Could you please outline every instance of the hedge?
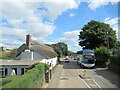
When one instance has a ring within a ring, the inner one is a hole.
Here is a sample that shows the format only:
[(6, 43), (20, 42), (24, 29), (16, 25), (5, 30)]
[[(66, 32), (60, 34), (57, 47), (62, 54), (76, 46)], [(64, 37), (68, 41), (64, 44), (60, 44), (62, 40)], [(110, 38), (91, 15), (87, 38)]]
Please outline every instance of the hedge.
[(112, 54), (106, 47), (102, 46), (100, 47), (95, 49), (96, 63), (96, 65), (103, 66), (105, 66), (105, 64), (112, 55)]
[(110, 65), (109, 63), (108, 68), (109, 70), (114, 72), (120, 75), (120, 67), (119, 69), (120, 65), (120, 50), (118, 54), (119, 55), (113, 56), (111, 56), (110, 61)]
[(0, 82), (2, 82), (2, 85), (4, 85), (16, 79), (18, 76), (16, 77), (12, 77), (2, 78), (1, 77)]
[(42, 78), (45, 73), (49, 68), (49, 65), (43, 63), (39, 63), (35, 65), (32, 69), (27, 71), (24, 75), (18, 77), (9, 83), (6, 84), (1, 87), (3, 88), (32, 88), (35, 84), (35, 83), (41, 79), (42, 79)]
[(0, 59), (12, 59), (10, 57), (6, 56), (0, 56)]

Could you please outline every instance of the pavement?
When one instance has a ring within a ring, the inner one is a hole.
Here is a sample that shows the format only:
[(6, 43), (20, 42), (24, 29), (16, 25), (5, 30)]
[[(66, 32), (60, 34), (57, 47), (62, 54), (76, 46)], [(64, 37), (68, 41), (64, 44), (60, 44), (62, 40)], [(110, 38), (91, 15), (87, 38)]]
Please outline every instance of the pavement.
[[(70, 62), (68, 63), (64, 63), (66, 62), (62, 59), (60, 64), (58, 66), (55, 72), (53, 77), (50, 82), (46, 87), (47, 88), (84, 88), (94, 90), (92, 89), (99, 88), (97, 89), (102, 90), (102, 88), (118, 88), (119, 86), (118, 79), (117, 75), (105, 69), (83, 69), (79, 66), (77, 64), (76, 60), (70, 60)], [(83, 71), (86, 70), (87, 72), (87, 73), (84, 77)]]

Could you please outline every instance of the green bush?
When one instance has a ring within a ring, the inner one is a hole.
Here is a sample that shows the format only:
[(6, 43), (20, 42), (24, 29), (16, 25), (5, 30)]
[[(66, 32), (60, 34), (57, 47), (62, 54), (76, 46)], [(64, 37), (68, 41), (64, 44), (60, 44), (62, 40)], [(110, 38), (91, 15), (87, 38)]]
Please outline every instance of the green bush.
[(119, 49), (117, 56), (115, 55), (116, 56), (111, 56), (110, 61), (110, 65), (109, 63), (108, 68), (109, 70), (114, 72), (120, 75), (120, 71), (119, 67), (120, 63), (120, 51)]
[(35, 84), (37, 81), (41, 80), (47, 69), (48, 71), (49, 67), (47, 64), (39, 63), (40, 64), (36, 64), (33, 69), (27, 71), (24, 75), (20, 76), (14, 80), (9, 83), (8, 83), (2, 86), (4, 87), (1, 88), (32, 88)]
[(0, 56), (0, 59), (12, 59), (10, 57), (6, 56)]
[(0, 80), (2, 83), (2, 85), (4, 85), (16, 79), (18, 77), (9, 77), (5, 78), (1, 78)]
[(105, 64), (110, 57), (112, 56), (112, 54), (106, 47), (102, 46), (100, 47), (95, 49), (96, 63), (98, 65), (105, 66)]

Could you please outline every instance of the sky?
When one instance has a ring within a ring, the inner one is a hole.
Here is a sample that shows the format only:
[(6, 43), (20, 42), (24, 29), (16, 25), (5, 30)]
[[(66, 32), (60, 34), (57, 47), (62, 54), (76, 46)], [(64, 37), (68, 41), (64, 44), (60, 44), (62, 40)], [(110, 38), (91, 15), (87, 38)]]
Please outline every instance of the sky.
[(78, 35), (80, 34), (81, 28), (89, 22), (89, 21), (94, 20), (110, 24), (111, 28), (113, 28), (116, 32), (116, 34), (119, 41), (120, 39), (120, 31), (118, 30), (120, 17), (118, 15), (118, 4), (119, 0), (69, 0), (1, 0), (0, 3), (0, 46), (4, 46), (9, 49), (17, 48), (22, 45), (25, 41), (26, 40), (26, 36), (28, 33), (32, 35), (32, 39), (41, 43), (46, 44), (54, 44), (58, 42), (63, 42), (67, 44), (68, 46), (69, 51), (77, 52), (78, 51), (82, 49), (83, 48), (78, 45), (79, 39)]

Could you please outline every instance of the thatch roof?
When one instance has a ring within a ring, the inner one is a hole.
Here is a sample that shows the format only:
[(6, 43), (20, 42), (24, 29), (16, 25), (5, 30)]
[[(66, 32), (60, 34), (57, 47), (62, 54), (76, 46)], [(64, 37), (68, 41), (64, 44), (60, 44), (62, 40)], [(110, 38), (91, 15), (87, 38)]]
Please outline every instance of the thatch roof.
[[(57, 54), (53, 49), (53, 48), (45, 45), (37, 42), (38, 41), (32, 41), (32, 43), (29, 48), (29, 50), (32, 50), (37, 52), (42, 55), (46, 58), (53, 58), (57, 56)], [(21, 45), (18, 49), (18, 53), (19, 52), (17, 56), (26, 49), (28, 49), (26, 44)]]

